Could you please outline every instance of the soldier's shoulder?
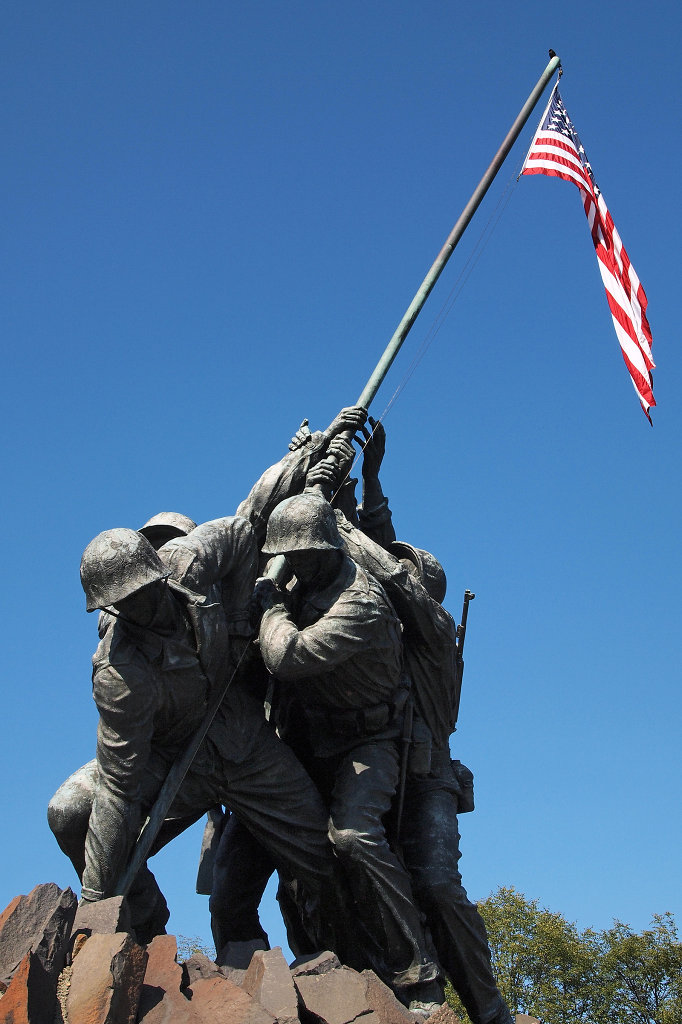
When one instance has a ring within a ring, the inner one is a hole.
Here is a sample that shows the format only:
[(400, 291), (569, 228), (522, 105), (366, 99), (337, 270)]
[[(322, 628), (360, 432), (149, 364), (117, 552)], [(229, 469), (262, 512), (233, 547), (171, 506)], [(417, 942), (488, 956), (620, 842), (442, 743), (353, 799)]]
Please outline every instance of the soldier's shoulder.
[(116, 673), (122, 674), (131, 669), (144, 669), (146, 661), (136, 645), (131, 641), (119, 623), (115, 622), (109, 626), (104, 636), (100, 641), (93, 657), (93, 674), (99, 674), (112, 670)]
[(159, 549), (159, 555), (164, 563), (173, 570), (173, 575), (182, 574), (193, 561), (223, 548), (236, 539), (250, 538), (253, 532), (253, 528), (248, 520), (240, 516), (227, 516), (204, 522), (198, 526), (188, 535), (171, 539)]
[(380, 604), (389, 602), (386, 591), (380, 582), (371, 574), (349, 556), (346, 557), (353, 569), (352, 576), (349, 577), (348, 592), (362, 596), (365, 600), (374, 601)]

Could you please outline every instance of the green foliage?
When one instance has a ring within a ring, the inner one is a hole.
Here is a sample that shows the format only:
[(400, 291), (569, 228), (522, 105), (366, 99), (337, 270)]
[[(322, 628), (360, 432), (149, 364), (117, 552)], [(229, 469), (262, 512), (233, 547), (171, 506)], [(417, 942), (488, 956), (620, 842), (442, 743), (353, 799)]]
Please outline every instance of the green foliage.
[(654, 915), (650, 928), (639, 934), (633, 932), (628, 925), (615, 921), (613, 927), (602, 933), (603, 966), (612, 986), (611, 996), (613, 1013), (607, 1020), (611, 1022), (629, 1021), (645, 1024), (682, 1024), (682, 947), (675, 922), (670, 913)]
[(177, 958), (178, 962), (183, 962), (190, 958), (194, 953), (203, 953), (210, 959), (214, 959), (215, 955), (214, 949), (208, 945), (199, 937), (188, 937), (181, 934), (177, 936)]
[[(581, 931), (561, 915), (540, 907), (537, 900), (529, 900), (512, 888), (502, 888), (478, 905), (488, 931), (495, 976), (512, 1012), (522, 1012), (538, 1018), (544, 1024), (678, 1024), (682, 1024), (682, 950), (674, 920), (670, 914), (654, 916), (651, 928), (639, 934), (617, 920), (612, 928), (600, 932), (589, 929)], [(453, 991), (448, 986), (448, 1000), (464, 1022), (469, 1020)]]

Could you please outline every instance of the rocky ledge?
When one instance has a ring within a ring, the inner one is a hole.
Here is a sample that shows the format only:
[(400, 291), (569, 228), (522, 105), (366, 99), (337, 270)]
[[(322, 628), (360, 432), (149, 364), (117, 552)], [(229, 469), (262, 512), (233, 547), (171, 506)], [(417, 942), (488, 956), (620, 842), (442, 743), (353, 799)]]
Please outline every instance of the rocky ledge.
[[(357, 972), (341, 964), (330, 951), (289, 968), (279, 947), (268, 951), (242, 948), (219, 958), (220, 966), (201, 953), (178, 963), (176, 938), (170, 934), (156, 937), (146, 948), (137, 944), (130, 932), (124, 900), (117, 898), (78, 908), (75, 893), (51, 883), (36, 886), (27, 896), (16, 896), (0, 916), (0, 1024), (352, 1024), (415, 1024), (423, 1019), (409, 1013), (372, 971)], [(451, 1008), (446, 1003), (429, 1018), (429, 1024), (459, 1024)]]

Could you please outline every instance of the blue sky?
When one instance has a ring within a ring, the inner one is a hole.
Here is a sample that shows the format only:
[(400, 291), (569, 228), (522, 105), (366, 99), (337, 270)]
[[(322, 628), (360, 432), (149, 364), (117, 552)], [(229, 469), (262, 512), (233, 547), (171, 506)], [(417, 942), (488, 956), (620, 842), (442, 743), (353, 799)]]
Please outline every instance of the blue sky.
[[(47, 829), (44, 806), (63, 778), (94, 755), (96, 713), (89, 694), (96, 624), (85, 612), (77, 565), (87, 541), (105, 527), (138, 526), (159, 510), (175, 509), (200, 521), (233, 512), (262, 470), (279, 458), (304, 415), (318, 428), (356, 398), (421, 280), (554, 48), (563, 59), (562, 95), (648, 297), (656, 360), (654, 429), (645, 421), (620, 356), (577, 190), (561, 180), (515, 177), (541, 113), (541, 102), (438, 284), (372, 409), (381, 414), (454, 289), (458, 300), (385, 418), (389, 442), (383, 476), (399, 536), (437, 554), (449, 575), (448, 607), (458, 615), (464, 586), (478, 594), (471, 610), (460, 724), (452, 750), (476, 772), (476, 813), (462, 818), (462, 875), (474, 899), (508, 884), (584, 926), (607, 927), (615, 916), (641, 930), (655, 911), (682, 914), (679, 880), (680, 582), (679, 508), (682, 363), (676, 344), (679, 236), (679, 6), (671, 3), (527, 4), (367, 3), (151, 3), (15, 3), (2, 12), (3, 229), (0, 250), (6, 551), (3, 596), (3, 846), (0, 855), (0, 907), (43, 880), (75, 885), (75, 876)], [(209, 937), (206, 899), (193, 895), (200, 831), (193, 830), (152, 864), (171, 904), (173, 932)], [(271, 901), (263, 912), (273, 942), (283, 938)]]

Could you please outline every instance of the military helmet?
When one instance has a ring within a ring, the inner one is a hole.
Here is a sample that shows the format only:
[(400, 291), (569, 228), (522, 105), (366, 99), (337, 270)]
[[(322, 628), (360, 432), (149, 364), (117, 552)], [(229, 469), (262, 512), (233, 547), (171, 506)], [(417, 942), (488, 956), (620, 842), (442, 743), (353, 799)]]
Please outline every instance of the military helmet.
[(335, 550), (343, 548), (343, 543), (339, 533), (335, 514), (330, 504), (319, 493), (307, 492), (284, 500), (275, 509), (269, 518), (266, 539), (263, 552), (268, 555), (284, 554), (305, 550)]
[(445, 596), (447, 583), (445, 573), (441, 564), (432, 554), (425, 550), (416, 548), (404, 542), (394, 541), (389, 547), (390, 552), (399, 559), (407, 559), (415, 565), (418, 571), (420, 581), (430, 596), (441, 604)]
[(181, 536), (186, 536), (196, 528), (196, 523), (186, 516), (175, 512), (162, 512), (152, 517), (137, 531), (147, 538), (156, 550), (169, 540)]
[(115, 528), (101, 533), (88, 544), (82, 556), (80, 570), (81, 580), (86, 596), (86, 608), (88, 612), (104, 608), (122, 600), (149, 584), (167, 578), (170, 573), (149, 541), (137, 531), (125, 528)]

